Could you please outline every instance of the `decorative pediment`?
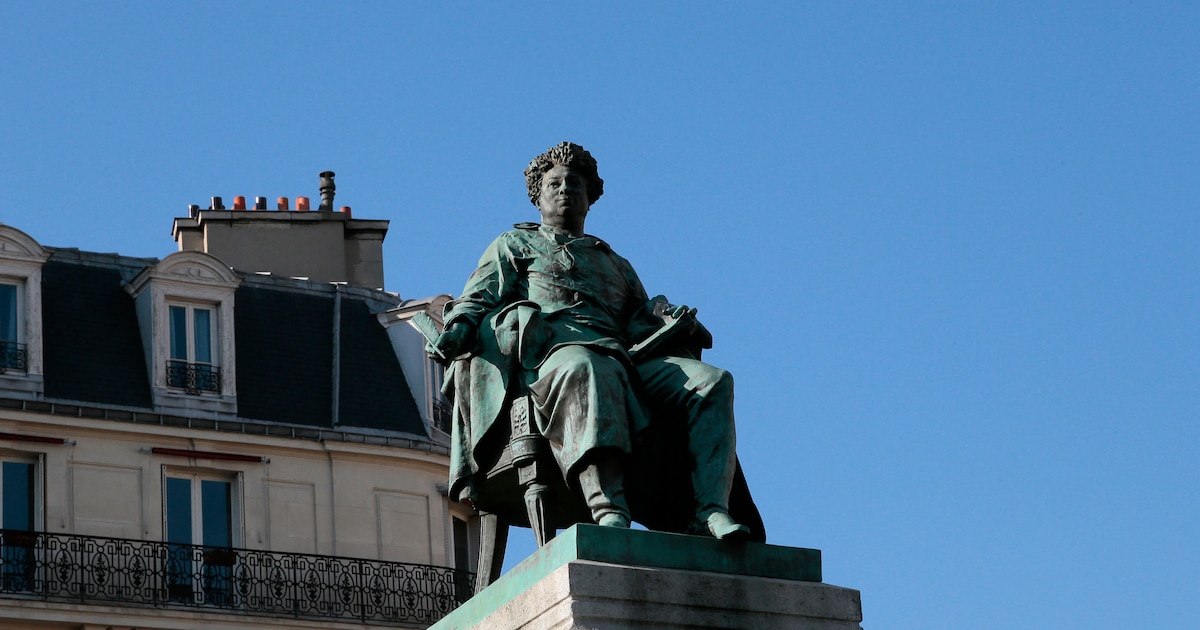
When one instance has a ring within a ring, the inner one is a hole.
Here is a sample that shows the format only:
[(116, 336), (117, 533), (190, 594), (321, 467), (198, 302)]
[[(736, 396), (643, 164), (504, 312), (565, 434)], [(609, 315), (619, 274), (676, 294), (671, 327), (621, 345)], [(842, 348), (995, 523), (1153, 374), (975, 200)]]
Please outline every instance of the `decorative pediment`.
[(156, 266), (157, 276), (172, 276), (185, 279), (224, 283), (239, 283), (239, 278), (230, 268), (217, 258), (205, 253), (193, 251), (176, 252), (164, 259)]
[(0, 258), (39, 262), (44, 262), (50, 255), (38, 242), (24, 232), (7, 225), (0, 224)]
[(136, 296), (152, 281), (164, 282), (168, 284), (180, 283), (194, 285), (198, 287), (216, 287), (229, 290), (235, 289), (241, 282), (239, 275), (219, 259), (211, 255), (195, 251), (182, 251), (169, 255), (156, 265), (146, 268), (134, 278), (127, 288), (130, 293)]

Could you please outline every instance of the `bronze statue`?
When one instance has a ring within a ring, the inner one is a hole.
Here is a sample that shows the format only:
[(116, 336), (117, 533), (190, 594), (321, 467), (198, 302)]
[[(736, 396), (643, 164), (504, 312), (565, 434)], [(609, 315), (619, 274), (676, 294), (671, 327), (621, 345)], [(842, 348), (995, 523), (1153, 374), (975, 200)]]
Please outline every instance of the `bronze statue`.
[[(540, 211), (542, 223), (520, 223), (489, 245), (459, 298), (447, 305), (442, 333), (426, 346), (430, 355), (451, 363), (446, 376), (446, 394), (453, 403), (455, 425), (452, 448), (451, 496), (466, 498), (487, 510), (489, 470), (532, 456), (518, 439), (525, 435), (543, 438), (556, 469), (551, 476), (583, 510), (547, 508), (526, 497), (532, 522), (540, 509), (573, 514), (604, 526), (629, 527), (632, 518), (654, 529), (710, 535), (726, 540), (765, 540), (765, 533), (736, 461), (732, 376), (699, 360), (700, 348), (711, 346), (711, 338), (689, 308), (670, 306), (664, 297), (649, 298), (632, 266), (603, 241), (583, 232), (587, 214), (604, 190), (595, 159), (579, 145), (563, 142), (535, 158), (525, 171), (529, 199)], [(540, 480), (535, 493), (547, 492)]]

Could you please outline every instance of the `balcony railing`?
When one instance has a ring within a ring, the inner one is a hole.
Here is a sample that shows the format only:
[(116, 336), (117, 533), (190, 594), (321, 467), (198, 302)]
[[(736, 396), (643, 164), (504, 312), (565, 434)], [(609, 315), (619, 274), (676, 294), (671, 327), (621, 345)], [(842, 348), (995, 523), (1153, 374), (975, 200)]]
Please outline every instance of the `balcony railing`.
[(167, 385), (171, 387), (182, 388), (189, 394), (198, 394), (202, 392), (220, 392), (220, 368), (214, 365), (202, 363), (190, 363), (178, 360), (168, 360), (167, 365)]
[(0, 374), (11, 370), (16, 371), (23, 372), (27, 371), (27, 352), (26, 345), (14, 341), (2, 340), (0, 343)]
[(431, 625), (471, 596), (474, 575), (446, 567), (360, 559), (98, 537), (0, 530), (0, 593), (62, 602), (168, 608), (188, 608), (302, 618)]

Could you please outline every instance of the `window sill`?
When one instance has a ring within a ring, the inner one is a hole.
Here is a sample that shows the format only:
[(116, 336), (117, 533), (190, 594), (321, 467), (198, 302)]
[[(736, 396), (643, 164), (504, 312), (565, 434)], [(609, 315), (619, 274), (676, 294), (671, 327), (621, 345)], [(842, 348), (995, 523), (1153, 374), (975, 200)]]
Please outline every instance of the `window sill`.
[(6, 397), (37, 399), (41, 398), (44, 392), (43, 376), (39, 374), (30, 374), (13, 370), (0, 372), (0, 388)]
[(192, 415), (199, 412), (221, 416), (227, 416), (231, 419), (236, 418), (237, 412), (236, 396), (228, 396), (210, 392), (202, 392), (191, 395), (182, 389), (155, 387), (154, 392), (155, 412), (180, 415)]

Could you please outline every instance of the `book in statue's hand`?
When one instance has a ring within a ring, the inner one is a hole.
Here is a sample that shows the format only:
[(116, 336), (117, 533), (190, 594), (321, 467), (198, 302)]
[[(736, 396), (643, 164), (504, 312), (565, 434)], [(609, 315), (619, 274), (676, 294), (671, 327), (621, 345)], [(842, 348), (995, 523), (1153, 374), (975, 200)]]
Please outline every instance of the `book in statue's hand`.
[(629, 356), (635, 362), (662, 356), (681, 356), (699, 359), (701, 349), (711, 347), (711, 335), (696, 318), (697, 309), (681, 309), (677, 315), (666, 319), (666, 323), (649, 336), (629, 349)]
[(422, 312), (419, 312), (414, 314), (410, 321), (426, 339), (426, 352), (430, 354), (443, 363), (448, 359), (436, 348), (436, 341), (441, 333), (435, 320), (427, 314)]

